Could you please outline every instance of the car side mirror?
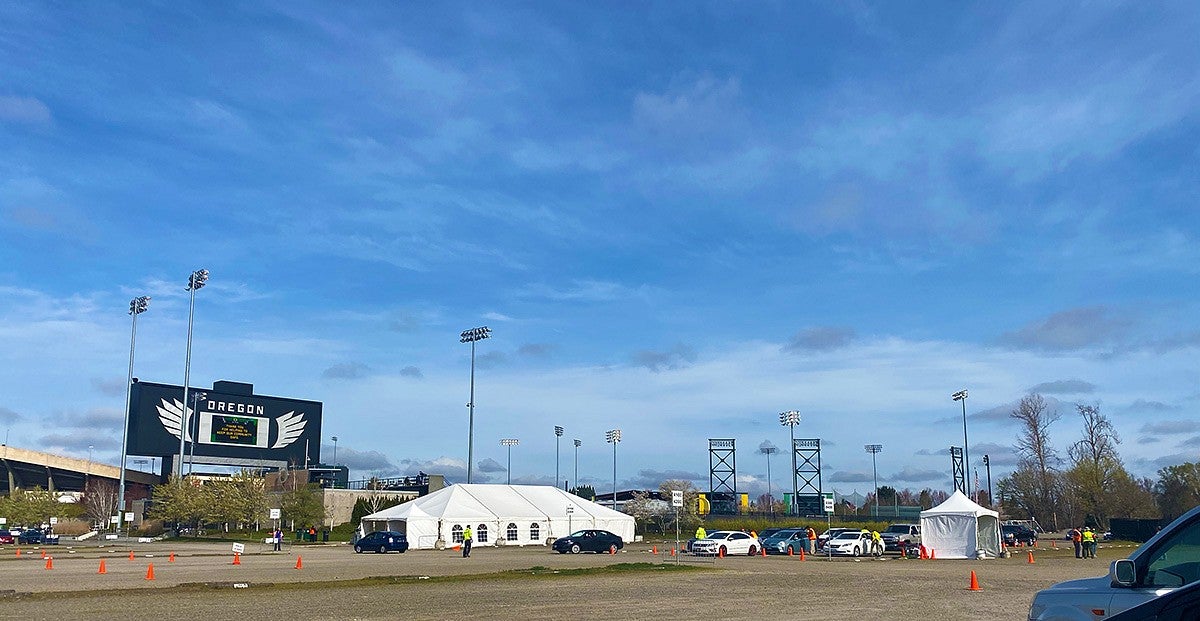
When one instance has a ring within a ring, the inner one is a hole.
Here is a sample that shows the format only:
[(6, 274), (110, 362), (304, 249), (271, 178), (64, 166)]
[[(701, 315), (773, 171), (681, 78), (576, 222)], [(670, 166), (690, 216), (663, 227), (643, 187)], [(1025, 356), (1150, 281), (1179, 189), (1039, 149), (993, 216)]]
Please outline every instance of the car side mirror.
[(1110, 568), (1110, 581), (1113, 586), (1130, 587), (1134, 586), (1136, 582), (1136, 566), (1133, 561), (1126, 559), (1122, 559), (1113, 562)]

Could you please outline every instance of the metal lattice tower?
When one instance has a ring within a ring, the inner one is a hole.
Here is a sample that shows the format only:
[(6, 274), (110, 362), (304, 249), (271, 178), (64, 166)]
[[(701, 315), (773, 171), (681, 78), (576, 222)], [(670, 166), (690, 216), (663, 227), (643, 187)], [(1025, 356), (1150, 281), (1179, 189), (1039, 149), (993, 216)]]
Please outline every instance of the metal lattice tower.
[(966, 493), (966, 478), (964, 470), (963, 451), (962, 447), (952, 447), (949, 448), (952, 461), (952, 470), (954, 482), (954, 488), (959, 491)]
[(736, 513), (737, 492), (736, 485), (736, 441), (732, 439), (709, 439), (710, 471), (710, 480), (709, 497), (713, 513)]
[(821, 456), (820, 439), (802, 439), (798, 438), (793, 441), (793, 450), (796, 466), (795, 475), (798, 483), (795, 502), (799, 515), (817, 515), (823, 513), (822, 487), (821, 476)]

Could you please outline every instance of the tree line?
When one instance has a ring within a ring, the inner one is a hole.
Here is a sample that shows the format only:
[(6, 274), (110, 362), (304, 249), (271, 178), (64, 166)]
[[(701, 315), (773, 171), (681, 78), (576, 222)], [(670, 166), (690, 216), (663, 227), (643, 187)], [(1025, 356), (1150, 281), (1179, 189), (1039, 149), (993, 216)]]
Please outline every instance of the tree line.
[(1009, 416), (1019, 424), (1014, 450), (1018, 457), (1017, 468), (998, 482), (998, 495), (1005, 517), (1034, 518), (1045, 528), (1059, 529), (1082, 525), (1106, 528), (1111, 518), (1152, 518), (1172, 519), (1200, 504), (1200, 463), (1188, 463), (1160, 468), (1157, 479), (1135, 477), (1126, 468), (1117, 450), (1121, 441), (1110, 419), (1102, 413), (1098, 405), (1074, 404), (1074, 419), (1079, 426), (1079, 436), (1063, 450), (1052, 442), (1050, 428), (1063, 418), (1040, 394), (1033, 393), (1023, 397)]

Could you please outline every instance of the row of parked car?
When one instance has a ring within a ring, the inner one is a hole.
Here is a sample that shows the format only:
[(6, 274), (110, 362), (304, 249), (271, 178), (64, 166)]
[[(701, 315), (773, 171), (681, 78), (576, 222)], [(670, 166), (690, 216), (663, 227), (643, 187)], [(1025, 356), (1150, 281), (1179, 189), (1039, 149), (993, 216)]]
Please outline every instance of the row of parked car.
[(51, 534), (38, 529), (13, 529), (11, 530), (0, 530), (0, 544), (43, 545), (58, 544), (59, 540), (58, 535)]

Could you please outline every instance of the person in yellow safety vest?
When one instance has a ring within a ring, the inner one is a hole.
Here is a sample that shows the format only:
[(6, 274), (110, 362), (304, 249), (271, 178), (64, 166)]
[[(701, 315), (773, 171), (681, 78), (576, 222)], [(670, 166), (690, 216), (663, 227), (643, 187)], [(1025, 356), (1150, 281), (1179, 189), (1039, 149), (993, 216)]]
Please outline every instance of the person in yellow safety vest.
[(874, 556), (882, 556), (884, 549), (884, 545), (879, 531), (871, 531), (872, 547)]
[(706, 539), (707, 534), (702, 525), (696, 529), (695, 538), (698, 539)]
[(1082, 541), (1084, 558), (1095, 558), (1095, 554), (1097, 546), (1093, 530), (1089, 527), (1085, 527), (1082, 533)]
[(470, 525), (467, 525), (463, 532), (462, 554), (463, 558), (469, 557), (472, 545), (473, 535)]

